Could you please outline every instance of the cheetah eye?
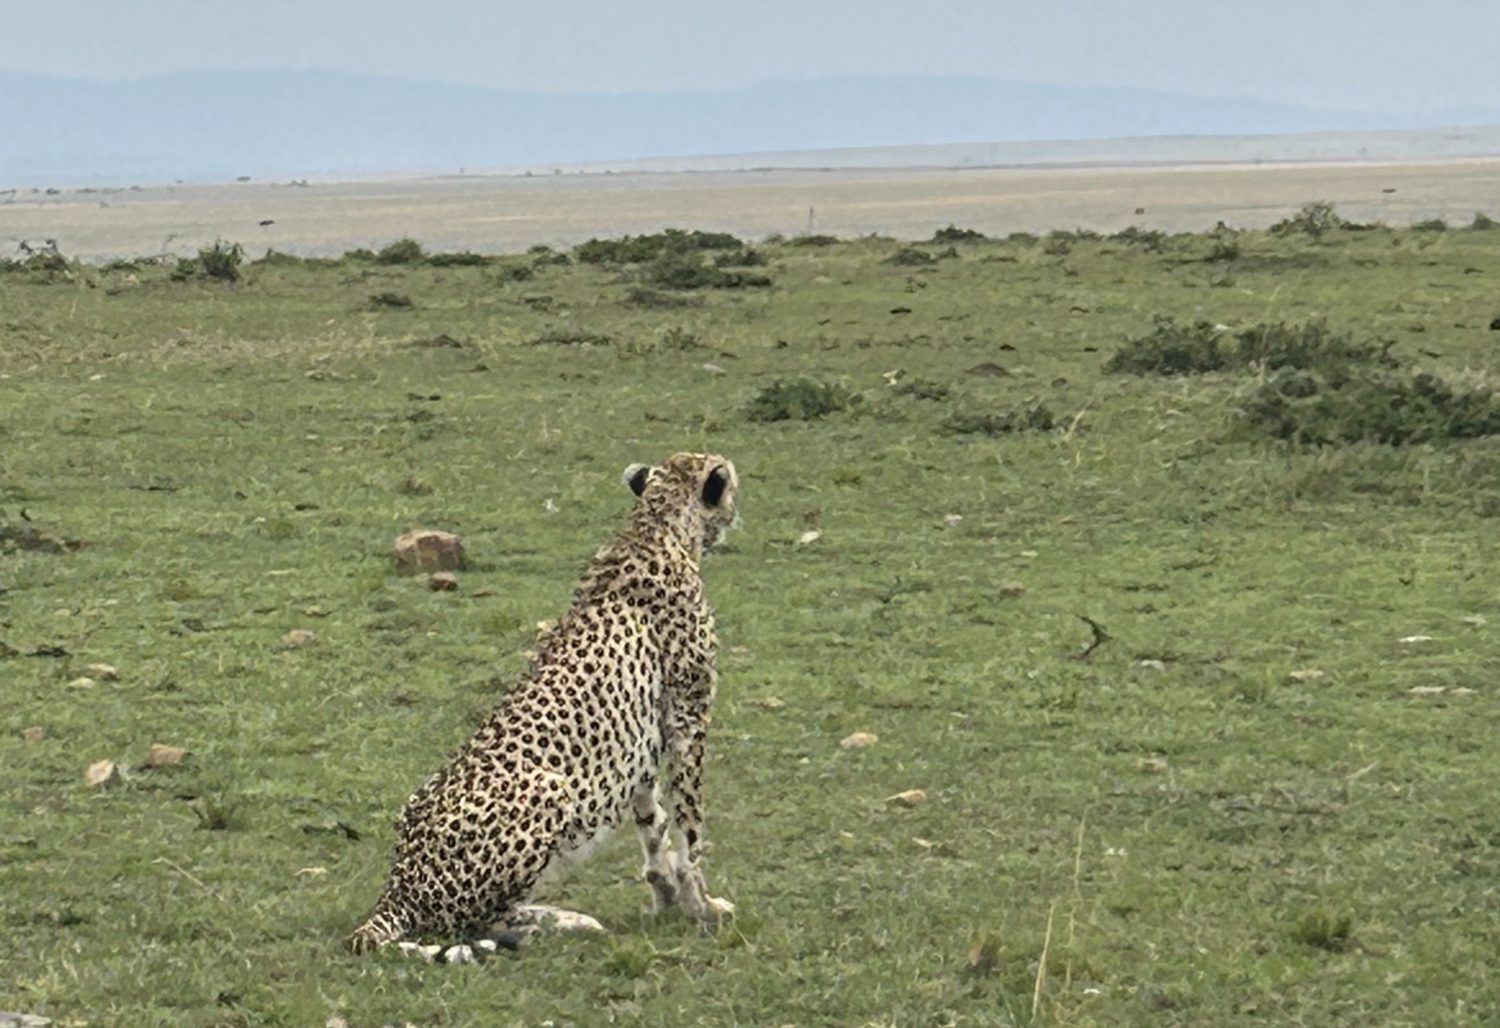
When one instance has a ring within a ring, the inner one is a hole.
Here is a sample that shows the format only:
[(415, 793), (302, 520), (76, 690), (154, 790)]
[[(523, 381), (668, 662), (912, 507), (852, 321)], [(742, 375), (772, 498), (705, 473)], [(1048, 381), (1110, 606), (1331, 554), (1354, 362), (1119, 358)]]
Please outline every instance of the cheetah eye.
[(646, 487), (650, 468), (644, 464), (632, 464), (626, 468), (622, 477), (633, 493), (638, 497), (642, 495)]
[(702, 492), (702, 499), (705, 506), (712, 508), (719, 506), (728, 483), (728, 477), (723, 467), (713, 469), (705, 480)]

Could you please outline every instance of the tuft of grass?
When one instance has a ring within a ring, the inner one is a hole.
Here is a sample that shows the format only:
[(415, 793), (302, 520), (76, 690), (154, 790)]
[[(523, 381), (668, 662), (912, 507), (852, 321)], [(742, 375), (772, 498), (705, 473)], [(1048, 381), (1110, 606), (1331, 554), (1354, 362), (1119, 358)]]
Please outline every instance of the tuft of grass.
[(412, 299), (406, 294), (393, 291), (383, 291), (369, 296), (368, 304), (373, 309), (409, 309), (415, 307)]
[(759, 274), (727, 271), (705, 263), (695, 254), (670, 252), (657, 257), (644, 271), (648, 282), (660, 288), (676, 290), (691, 290), (703, 288), (726, 289), (761, 288), (770, 286), (772, 282), (768, 276)]
[(1353, 919), (1349, 914), (1337, 914), (1324, 907), (1316, 907), (1301, 914), (1291, 930), (1291, 937), (1299, 944), (1331, 952), (1345, 952), (1351, 947)]
[(427, 264), (434, 267), (459, 267), (486, 266), (494, 262), (494, 258), (487, 255), (464, 251), (459, 252), (444, 252), (429, 254), (425, 259)]
[(910, 267), (931, 265), (936, 263), (938, 258), (929, 252), (913, 247), (902, 247), (886, 259), (883, 263), (900, 267)]

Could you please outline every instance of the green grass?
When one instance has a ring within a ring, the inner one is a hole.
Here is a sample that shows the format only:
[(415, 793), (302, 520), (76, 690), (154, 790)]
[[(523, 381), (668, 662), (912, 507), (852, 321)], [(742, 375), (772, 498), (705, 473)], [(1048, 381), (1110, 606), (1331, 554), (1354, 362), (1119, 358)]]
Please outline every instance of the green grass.
[[(904, 266), (896, 241), (757, 244), (771, 288), (648, 291), (649, 265), (475, 262), (245, 261), (234, 284), (134, 265), (0, 268), (0, 941), (0, 1007), (96, 1025), (416, 1024), (885, 1025), (1487, 1025), (1500, 1019), (1500, 807), (1499, 675), (1500, 439), (1299, 448), (1247, 434), (1241, 406), (1255, 369), (1171, 378), (1103, 373), (1105, 360), (1164, 316), (1232, 327), (1318, 321), (1433, 375), (1494, 373), (1500, 235), (1330, 228), (1319, 235), (1131, 238), (952, 240), (957, 257)], [(583, 562), (629, 509), (619, 470), (685, 448), (723, 452), (740, 468), (745, 528), (705, 564), (725, 651), (707, 780), (711, 886), (740, 912), (718, 935), (649, 915), (629, 831), (547, 894), (604, 920), (609, 937), (547, 939), (518, 957), (456, 969), (344, 954), (338, 944), (381, 886), (398, 809), (522, 669), (536, 621), (560, 614)], [(414, 524), (461, 532), (473, 564), (455, 593), (392, 572), (389, 542)], [(859, 399), (815, 419), (753, 420), (756, 398), (796, 381)], [(106, 757), (128, 768), (124, 782), (90, 790), (83, 771)], [(180, 767), (141, 769), (152, 742), (188, 748)], [(75, 684), (98, 661), (118, 667), (118, 680)], [(867, 750), (838, 747), (855, 730), (879, 734)], [(914, 808), (885, 802), (909, 788), (927, 792)], [(1082, 615), (1110, 637), (1081, 660), (1092, 633)]]

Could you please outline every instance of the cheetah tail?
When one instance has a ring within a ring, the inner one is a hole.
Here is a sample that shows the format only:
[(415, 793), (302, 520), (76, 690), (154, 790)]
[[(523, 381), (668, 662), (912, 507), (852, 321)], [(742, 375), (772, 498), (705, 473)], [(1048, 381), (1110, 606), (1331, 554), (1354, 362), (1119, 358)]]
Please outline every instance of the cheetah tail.
[(409, 930), (403, 918), (399, 916), (388, 896), (383, 896), (372, 911), (352, 932), (347, 940), (348, 949), (355, 954), (363, 954), (403, 938)]

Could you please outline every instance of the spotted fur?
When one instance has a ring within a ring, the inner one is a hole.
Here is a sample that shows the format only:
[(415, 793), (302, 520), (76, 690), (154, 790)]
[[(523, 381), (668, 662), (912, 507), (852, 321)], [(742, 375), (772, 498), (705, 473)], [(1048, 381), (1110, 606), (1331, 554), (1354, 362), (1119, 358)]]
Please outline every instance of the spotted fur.
[[(627, 526), (592, 560), (568, 611), (543, 639), (527, 679), (510, 692), (450, 763), (412, 795), (399, 822), (395, 861), (383, 893), (348, 941), (355, 953), (414, 937), (472, 938), (515, 921), (542, 875), (566, 858), (581, 856), (607, 831), (628, 818), (637, 826), (645, 858), (644, 873), (659, 909), (677, 907), (711, 921), (734, 909), (730, 903), (708, 896), (702, 869), (704, 847), (701, 773), (716, 677), (714, 615), (703, 594), (700, 556), (736, 518), (738, 481), (732, 463), (716, 455), (678, 454), (655, 466), (631, 465), (624, 480), (639, 497)], [(661, 802), (665, 791), (675, 800), (670, 817)], [(668, 829), (675, 824), (682, 844), (674, 848)]]

